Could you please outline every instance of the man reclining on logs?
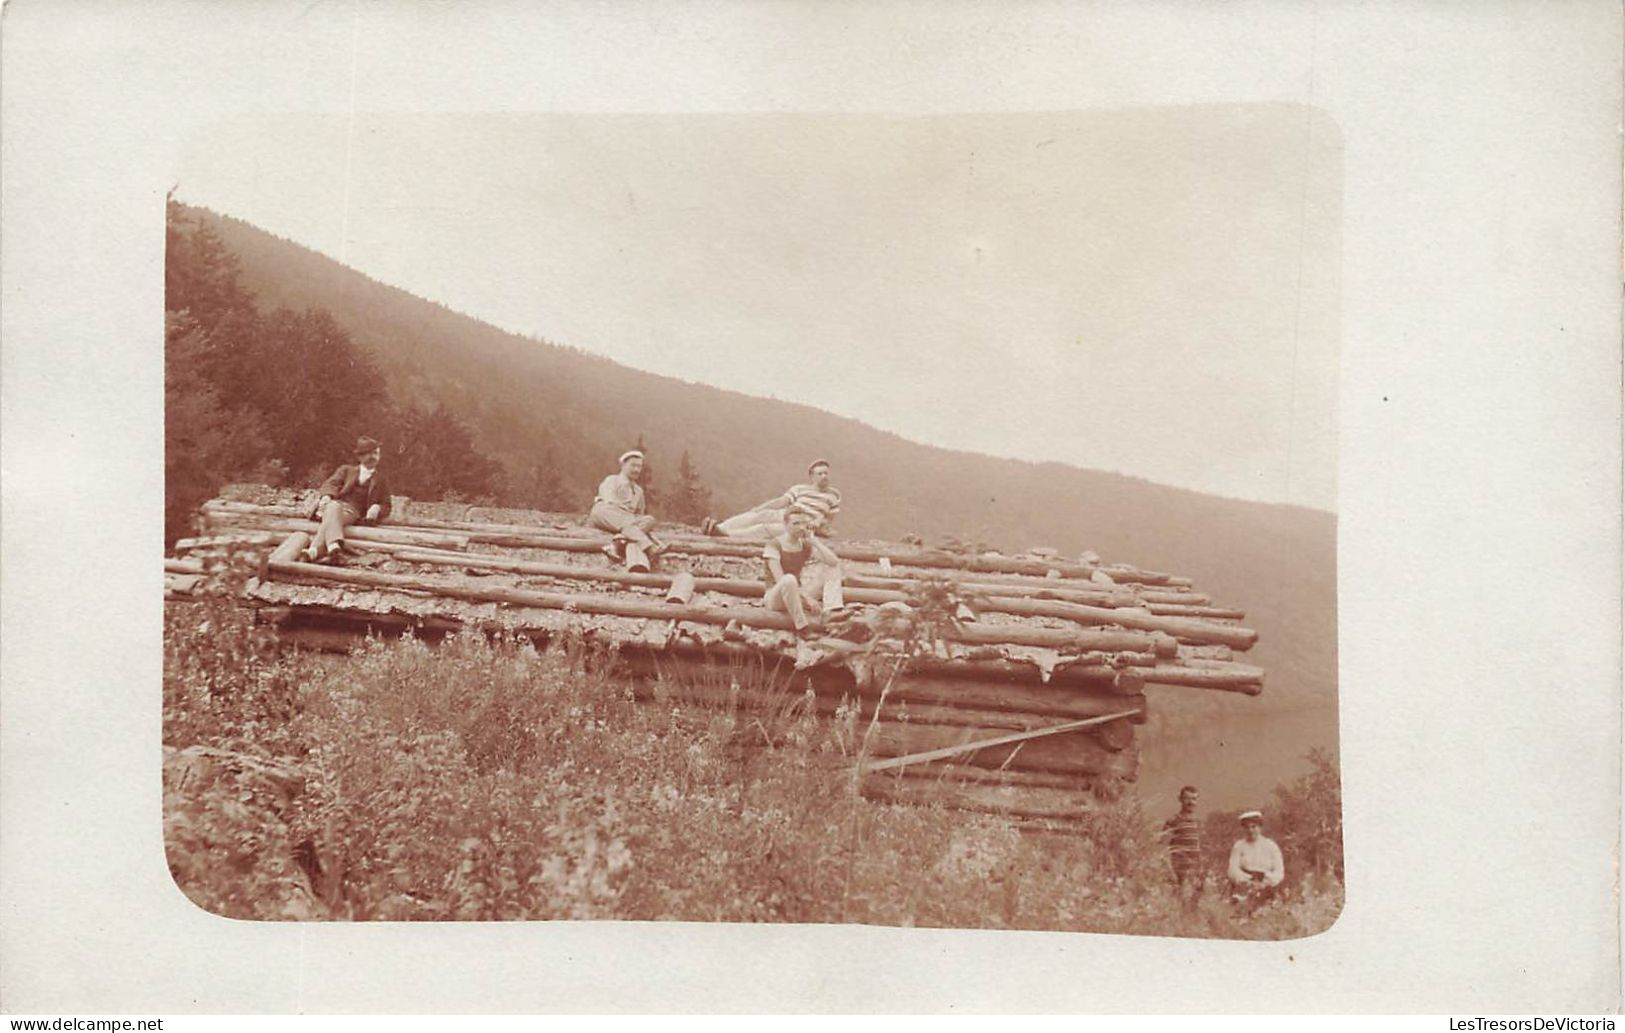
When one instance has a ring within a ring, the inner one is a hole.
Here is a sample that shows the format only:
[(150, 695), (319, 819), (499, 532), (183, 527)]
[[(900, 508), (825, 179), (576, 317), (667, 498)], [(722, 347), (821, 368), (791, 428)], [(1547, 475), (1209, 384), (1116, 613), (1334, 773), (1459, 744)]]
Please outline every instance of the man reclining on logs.
[(611, 532), (614, 536), (604, 550), (613, 562), (623, 562), (629, 571), (648, 572), (653, 558), (666, 547), (649, 534), (655, 519), (646, 513), (645, 493), (637, 481), (643, 470), (644, 454), (634, 448), (619, 456), (620, 472), (606, 477), (601, 483), (589, 514), (588, 526)]
[(386, 519), (391, 511), (391, 495), (378, 467), (381, 456), (380, 442), (364, 435), (358, 439), (355, 448), (356, 464), (340, 465), (319, 489), (319, 496), (310, 517), (320, 520), (320, 525), (310, 544), (304, 551), (304, 558), (311, 562), (331, 561), (340, 553), (346, 527), (355, 523), (373, 523)]
[(764, 547), (765, 582), (764, 603), (768, 608), (788, 614), (798, 637), (807, 637), (822, 628), (824, 616), (844, 608), (841, 564), (836, 554), (816, 538), (812, 531), (813, 518), (804, 512), (792, 511), (785, 520), (782, 532), (769, 538)]
[(782, 533), (786, 517), (790, 512), (801, 510), (813, 518), (812, 530), (828, 536), (841, 502), (841, 493), (830, 484), (830, 462), (820, 458), (811, 464), (808, 471), (812, 482), (794, 485), (782, 494), (759, 504), (748, 511), (718, 522), (707, 516), (700, 526), (704, 534), (731, 537), (749, 537), (774, 536)]

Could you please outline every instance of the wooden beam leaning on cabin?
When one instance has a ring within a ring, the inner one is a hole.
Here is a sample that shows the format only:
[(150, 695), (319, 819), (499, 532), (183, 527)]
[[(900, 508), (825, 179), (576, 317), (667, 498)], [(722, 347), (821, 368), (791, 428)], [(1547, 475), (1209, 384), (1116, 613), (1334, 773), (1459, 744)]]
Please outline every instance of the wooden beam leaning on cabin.
[[(900, 699), (894, 690), (880, 709), (883, 718), (911, 725), (930, 725), (991, 731), (1029, 731), (1054, 725), (1054, 715), (1027, 711), (1021, 703), (1031, 696), (1013, 698), (1002, 706), (989, 705), (986, 699), (981, 707), (965, 706), (961, 700), (939, 697), (930, 702)], [(777, 691), (702, 685), (682, 685), (671, 690), (671, 699), (708, 708), (738, 706), (770, 708), (801, 698), (792, 690)], [(822, 716), (831, 716), (844, 706), (852, 707), (860, 722), (872, 720), (878, 697), (814, 692), (814, 710)], [(1089, 712), (1090, 717), (1128, 713), (1135, 717), (1144, 706), (1144, 697), (1094, 696), (1088, 706), (1076, 705), (1073, 712)], [(1135, 740), (1131, 721), (1112, 721), (1091, 727), (1088, 734), (1107, 749), (1115, 751), (1127, 748)]]
[[(1097, 770), (1086, 765), (1099, 762), (1100, 758), (1083, 756), (1078, 742), (1055, 743), (1051, 738), (1080, 731), (1091, 726), (1132, 717), (1138, 711), (1131, 709), (1027, 731), (942, 745), (921, 751), (890, 755), (889, 759), (874, 762), (860, 761), (860, 770), (865, 774), (909, 765), (962, 757), (973, 762), (988, 751), (1006, 745), (1031, 743), (1027, 765), (1037, 770), (1072, 771), (1094, 774), (1119, 772)], [(1115, 755), (1134, 761), (1138, 758), (1126, 751)], [(1035, 761), (1031, 754), (1041, 751), (1046, 755)], [(929, 734), (913, 737), (921, 741), (929, 741)], [(909, 741), (906, 734), (901, 741)], [(1069, 753), (1081, 754), (1074, 758)], [(1132, 772), (1124, 777), (1134, 777)]]

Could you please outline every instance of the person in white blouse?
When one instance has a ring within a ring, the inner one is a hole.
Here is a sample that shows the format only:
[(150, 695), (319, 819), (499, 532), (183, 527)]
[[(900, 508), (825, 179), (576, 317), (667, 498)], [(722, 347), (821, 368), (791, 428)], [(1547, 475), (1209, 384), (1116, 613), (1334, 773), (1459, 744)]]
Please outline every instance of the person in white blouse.
[(1243, 838), (1236, 841), (1231, 850), (1227, 870), (1237, 900), (1260, 900), (1270, 895), (1284, 880), (1285, 874), (1283, 854), (1276, 842), (1262, 834), (1263, 816), (1259, 810), (1243, 812), (1239, 819), (1243, 829)]

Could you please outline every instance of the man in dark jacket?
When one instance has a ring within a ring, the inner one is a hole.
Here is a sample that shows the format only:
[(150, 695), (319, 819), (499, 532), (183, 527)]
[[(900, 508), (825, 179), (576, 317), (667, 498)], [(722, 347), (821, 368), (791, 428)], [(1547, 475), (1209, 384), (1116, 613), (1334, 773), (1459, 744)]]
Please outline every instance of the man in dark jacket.
[(356, 464), (341, 465), (321, 486), (314, 514), (321, 524), (304, 556), (311, 562), (330, 560), (339, 553), (344, 539), (344, 529), (352, 523), (373, 523), (386, 519), (391, 512), (391, 498), (387, 485), (378, 470), (382, 447), (377, 440), (364, 436), (358, 439), (355, 449)]

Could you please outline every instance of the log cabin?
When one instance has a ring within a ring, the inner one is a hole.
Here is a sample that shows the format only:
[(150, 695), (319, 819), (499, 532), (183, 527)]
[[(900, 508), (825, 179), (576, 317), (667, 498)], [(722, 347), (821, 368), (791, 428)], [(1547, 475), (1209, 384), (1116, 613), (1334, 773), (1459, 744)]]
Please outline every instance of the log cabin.
[(364, 636), (410, 634), (431, 641), (468, 628), (546, 643), (568, 634), (613, 650), (617, 663), (644, 688), (662, 678), (682, 678), (688, 705), (748, 707), (803, 700), (825, 720), (855, 710), (870, 734), (854, 772), (864, 793), (881, 800), (1003, 814), (1034, 830), (1065, 832), (1079, 828), (1093, 801), (1119, 790), (1138, 775), (1137, 728), (1146, 722), (1149, 685), (1258, 695), (1265, 672), (1236, 659), (1258, 640), (1243, 612), (1214, 602), (1184, 577), (1041, 547), (1018, 554), (870, 540), (827, 540), (842, 562), (848, 607), (818, 638), (797, 638), (786, 616), (763, 607), (761, 542), (704, 536), (681, 525), (656, 526), (668, 548), (649, 574), (621, 570), (602, 552), (609, 536), (585, 526), (583, 516), (396, 498), (389, 523), (351, 528), (342, 564), (306, 563), (301, 553), (316, 525), (308, 516), (312, 494), (257, 485), (232, 485), (200, 508), (201, 536), (178, 541), (164, 571), (166, 599), (179, 601), (208, 590), (226, 555), (251, 556), (256, 573), (240, 588), (240, 600), (283, 639), (308, 647), (344, 652)]

